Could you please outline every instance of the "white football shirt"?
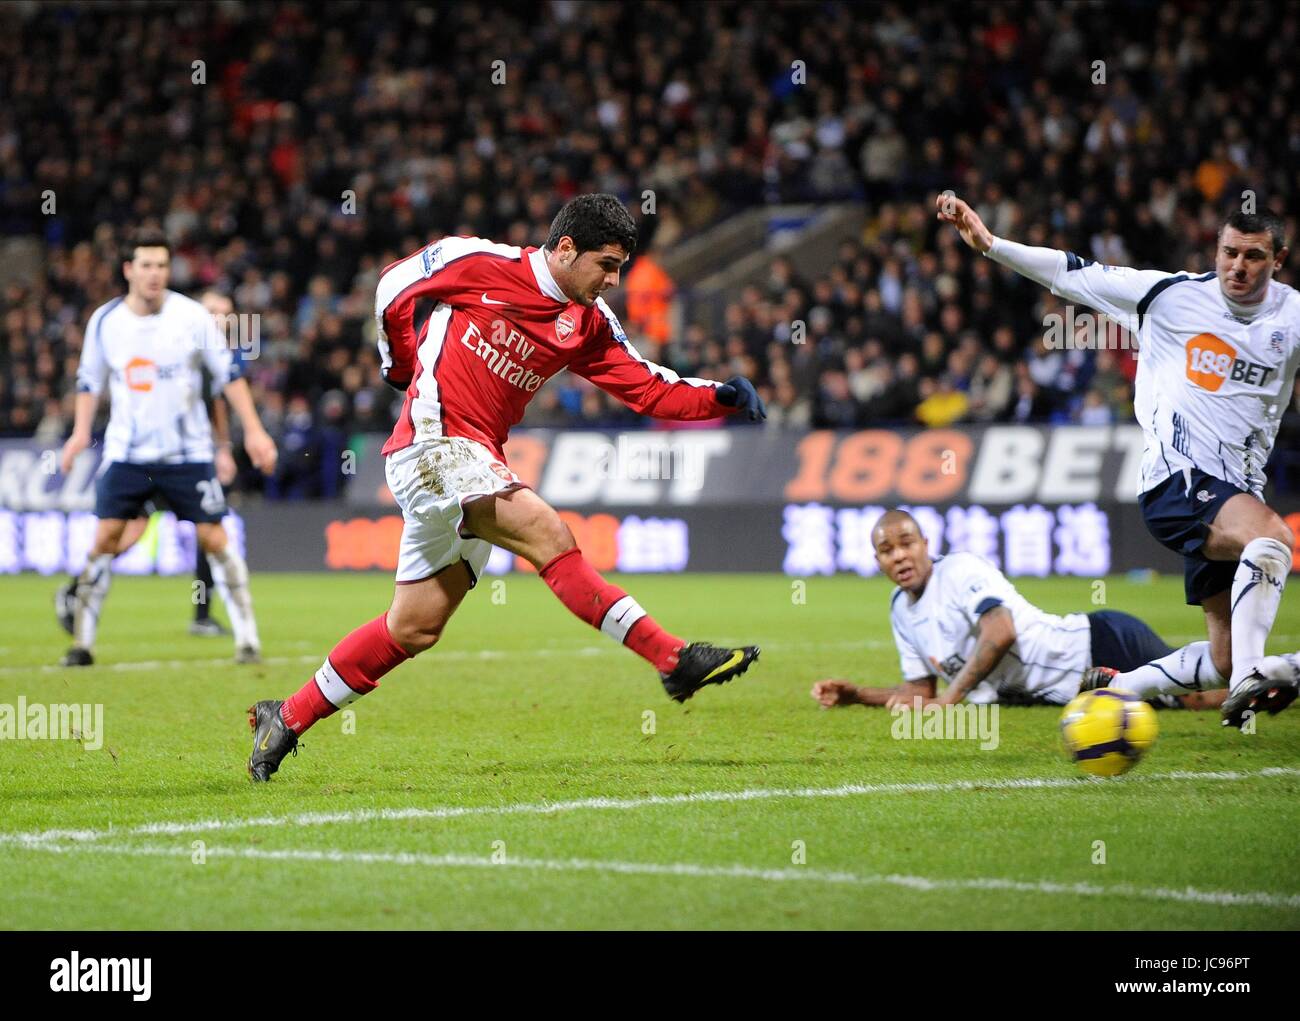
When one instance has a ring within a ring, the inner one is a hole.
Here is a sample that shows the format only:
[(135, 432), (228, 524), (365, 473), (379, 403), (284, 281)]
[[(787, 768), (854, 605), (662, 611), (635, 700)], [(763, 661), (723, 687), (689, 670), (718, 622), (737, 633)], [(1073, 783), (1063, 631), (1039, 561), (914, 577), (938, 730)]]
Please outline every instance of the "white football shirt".
[(950, 684), (972, 656), (978, 641), (980, 615), (995, 606), (1004, 605), (1012, 614), (1017, 639), (992, 672), (966, 696), (969, 702), (1047, 703), (1064, 705), (1077, 694), (1082, 672), (1091, 666), (1091, 625), (1085, 614), (1054, 615), (1044, 612), (1027, 601), (991, 562), (973, 553), (959, 552), (934, 558), (932, 574), (918, 600), (896, 588), (891, 600), (891, 623), (904, 680), (915, 680), (931, 675)]
[(1050, 288), (1054, 294), (1108, 314), (1139, 335), (1140, 354), (1135, 386), (1135, 415), (1146, 436), (1139, 493), (1145, 493), (1172, 475), (1193, 467), (1262, 498), (1264, 472), (1300, 366), (1300, 291), (1272, 280), (1262, 303), (1246, 306), (1225, 297), (1214, 272), (1192, 275), (1100, 265), (1070, 253), (1021, 245), (998, 238), (987, 255)]
[(168, 289), (159, 312), (141, 317), (130, 310), (122, 296), (96, 309), (88, 322), (77, 378), (78, 391), (99, 394), (106, 380), (110, 386), (110, 417), (104, 440), (103, 462), (160, 463), (212, 462), (214, 454), (211, 430), (204, 399), (202, 369), (206, 365), (219, 392), (238, 371), (230, 350), (208, 313), (199, 302)]

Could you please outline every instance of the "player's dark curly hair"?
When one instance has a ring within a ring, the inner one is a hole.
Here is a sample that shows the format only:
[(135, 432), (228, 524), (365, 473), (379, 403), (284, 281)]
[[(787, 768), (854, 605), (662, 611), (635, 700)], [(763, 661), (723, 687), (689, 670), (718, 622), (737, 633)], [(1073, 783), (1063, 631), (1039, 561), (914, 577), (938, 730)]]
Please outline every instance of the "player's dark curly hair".
[(1274, 255), (1287, 247), (1287, 242), (1285, 226), (1280, 217), (1267, 213), (1258, 213), (1250, 214), (1238, 211), (1227, 217), (1219, 231), (1221, 237), (1224, 228), (1230, 227), (1242, 233), (1269, 233)]
[(546, 243), (547, 249), (554, 250), (563, 236), (570, 236), (579, 253), (599, 249), (607, 244), (618, 244), (630, 255), (635, 251), (637, 239), (637, 226), (628, 211), (614, 195), (597, 193), (577, 196), (563, 206), (552, 222)]

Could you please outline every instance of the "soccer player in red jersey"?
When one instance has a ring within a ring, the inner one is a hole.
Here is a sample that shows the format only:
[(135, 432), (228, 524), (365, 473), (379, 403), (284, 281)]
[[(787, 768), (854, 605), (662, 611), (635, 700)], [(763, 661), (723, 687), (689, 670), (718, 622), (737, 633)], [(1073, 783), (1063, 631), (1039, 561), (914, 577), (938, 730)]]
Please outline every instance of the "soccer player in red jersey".
[[(738, 375), (723, 383), (681, 376), (638, 355), (601, 294), (619, 283), (620, 269), (636, 248), (637, 228), (628, 211), (610, 194), (576, 196), (559, 211), (543, 248), (521, 248), (468, 237), (446, 237), (385, 268), (377, 285), (376, 314), (384, 378), (407, 394), (400, 417), (384, 449), (388, 484), (404, 515), (394, 599), (388, 611), (344, 637), (302, 688), (286, 700), (262, 700), (248, 710), (255, 740), (247, 769), (255, 782), (269, 779), (306, 729), (372, 690), (387, 672), (436, 643), (452, 614), (481, 574), (494, 544), (528, 560), (569, 611), (639, 655), (656, 669), (669, 696), (682, 703), (704, 685), (726, 682), (743, 673), (760, 652), (757, 647), (726, 648), (685, 641), (665, 631), (628, 593), (604, 580), (589, 564), (557, 512), (511, 471), (502, 452), (510, 428), (520, 420), (529, 401), (547, 379), (565, 368), (589, 380), (639, 413), (673, 420), (704, 420), (742, 411), (755, 421), (767, 415), (752, 383)], [(412, 314), (419, 298), (434, 301), (434, 310), (417, 334)]]

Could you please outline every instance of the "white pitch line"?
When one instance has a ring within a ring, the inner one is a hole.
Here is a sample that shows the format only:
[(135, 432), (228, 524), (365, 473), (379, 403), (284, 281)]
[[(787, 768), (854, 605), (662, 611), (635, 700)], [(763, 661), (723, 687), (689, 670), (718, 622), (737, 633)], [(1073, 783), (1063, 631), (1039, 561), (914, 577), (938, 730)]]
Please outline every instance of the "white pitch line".
[(1300, 769), (1289, 767), (1269, 767), (1256, 771), (1176, 771), (1111, 778), (1033, 778), (861, 784), (847, 784), (834, 787), (758, 789), (700, 792), (627, 798), (596, 797), (557, 802), (522, 803), (496, 806), (440, 806), (428, 808), (367, 809), (337, 812), (190, 821), (161, 821), (117, 829), (53, 829), (42, 831), (0, 833), (0, 843), (30, 848), (61, 840), (85, 843), (110, 838), (187, 834), (288, 825), (301, 827), (378, 821), (433, 820), (479, 816), (544, 815), (583, 810), (632, 810), (659, 806), (728, 803), (776, 799), (814, 799), (901, 793), (938, 793), (962, 791), (1013, 791), (1068, 788), (1166, 781), (1226, 782), (1257, 778), (1300, 776)]
[[(888, 885), (924, 892), (965, 891), (1005, 891), (1021, 893), (1097, 897), (1126, 897), (1225, 906), (1257, 906), (1292, 909), (1300, 908), (1300, 895), (1275, 894), (1261, 891), (1244, 892), (1135, 886), (1131, 884), (1098, 885), (1087, 883), (1034, 882), (994, 877), (955, 879), (895, 874), (863, 874), (802, 868), (766, 869), (741, 865), (713, 866), (690, 863), (661, 863), (567, 859), (554, 860), (508, 857), (498, 862), (489, 857), (398, 852), (237, 848), (210, 847), (203, 850), (208, 857), (274, 861), (307, 861), (349, 864), (387, 864), (433, 868), (509, 868), (555, 872), (568, 871), (701, 878), (749, 879), (773, 882), (807, 882), (862, 886)], [(39, 850), (61, 854), (90, 852), (130, 856), (191, 858), (193, 852), (189, 847), (40, 844)]]
[[(422, 657), (421, 662), (449, 661), (485, 661), (512, 658), (584, 657), (626, 654), (626, 648), (612, 642), (604, 645), (562, 648), (450, 650), (429, 652)], [(235, 666), (233, 656), (219, 658), (156, 660), (105, 663), (91, 667), (70, 668), (55, 664), (38, 664), (0, 667), (0, 677), (38, 673), (64, 673), (71, 669), (81, 672), (88, 670), (103, 669), (122, 672), (164, 669), (187, 669), (220, 666)], [(873, 640), (844, 640), (832, 642), (762, 643), (765, 652), (793, 652), (829, 649), (854, 649), (893, 648), (893, 643)], [(319, 664), (328, 652), (323, 646), (319, 654), (263, 657), (262, 666)]]

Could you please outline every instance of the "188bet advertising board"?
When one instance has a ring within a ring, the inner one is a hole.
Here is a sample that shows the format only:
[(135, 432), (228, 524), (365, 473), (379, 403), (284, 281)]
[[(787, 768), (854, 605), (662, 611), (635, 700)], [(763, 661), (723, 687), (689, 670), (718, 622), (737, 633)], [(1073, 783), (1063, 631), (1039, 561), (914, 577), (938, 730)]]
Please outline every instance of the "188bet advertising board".
[[(748, 427), (627, 431), (518, 429), (505, 449), (511, 468), (563, 515), (595, 568), (629, 572), (782, 571), (793, 576), (878, 573), (869, 535), (878, 516), (890, 507), (905, 507), (918, 519), (934, 553), (970, 551), (984, 555), (1011, 576), (1097, 575), (1134, 570), (1180, 571), (1179, 560), (1149, 537), (1138, 510), (1138, 468), (1144, 443), (1138, 427), (994, 425), (930, 430), (792, 431)], [(390, 571), (395, 567), (402, 518), (383, 477), (382, 435), (356, 437), (338, 464), (343, 497), (330, 501), (265, 501), (255, 494), (231, 493), (229, 524), (255, 570)], [(76, 571), (83, 565), (93, 529), (94, 481), (100, 467), (97, 448), (87, 451), (67, 477), (57, 472), (57, 453), (22, 440), (0, 442), (0, 573)], [(193, 568), (193, 527), (163, 512), (145, 542), (122, 557), (118, 570), (137, 573), (185, 573)], [(1270, 491), (1269, 500), (1300, 532), (1300, 496)], [(532, 569), (522, 561), (499, 549), (488, 563), (489, 574)]]

